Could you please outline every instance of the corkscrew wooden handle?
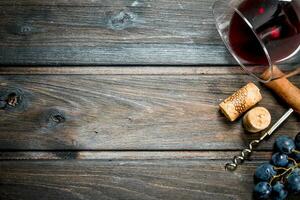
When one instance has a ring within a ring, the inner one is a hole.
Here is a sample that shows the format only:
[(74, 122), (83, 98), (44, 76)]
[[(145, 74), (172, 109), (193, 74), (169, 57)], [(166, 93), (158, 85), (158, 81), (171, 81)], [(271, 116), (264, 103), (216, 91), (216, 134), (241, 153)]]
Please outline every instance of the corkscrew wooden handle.
[[(271, 81), (267, 83), (264, 84), (273, 91), (287, 103), (290, 107), (294, 109), (294, 111), (300, 114), (300, 89), (289, 81), (288, 79), (283, 77), (285, 75), (277, 66), (273, 66), (273, 77), (282, 77), (284, 78), (279, 78)], [(270, 77), (271, 73), (270, 74), (270, 70), (268, 70), (262, 74), (262, 78), (266, 80)]]

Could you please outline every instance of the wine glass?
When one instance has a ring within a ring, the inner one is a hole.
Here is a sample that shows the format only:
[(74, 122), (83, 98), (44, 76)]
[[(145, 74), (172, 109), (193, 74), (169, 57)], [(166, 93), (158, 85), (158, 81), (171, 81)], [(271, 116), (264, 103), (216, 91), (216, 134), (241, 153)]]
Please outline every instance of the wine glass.
[(267, 80), (261, 78), (262, 72), (269, 71), (272, 76), (272, 69), (274, 64), (282, 63), (288, 60), (297, 54), (300, 49), (300, 0), (217, 0), (213, 7), (213, 13), (215, 20), (217, 29), (223, 41), (228, 49), (235, 59), (245, 71), (262, 82), (267, 82), (277, 77), (271, 77)]

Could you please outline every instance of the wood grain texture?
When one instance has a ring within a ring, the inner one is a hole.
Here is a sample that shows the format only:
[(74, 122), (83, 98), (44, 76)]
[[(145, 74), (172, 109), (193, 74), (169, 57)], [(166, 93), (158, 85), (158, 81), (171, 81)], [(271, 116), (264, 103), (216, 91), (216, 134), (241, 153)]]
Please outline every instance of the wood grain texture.
[[(1, 0), (0, 5), (3, 6), (83, 6), (92, 7), (96, 6), (103, 7), (121, 7), (125, 6), (127, 7), (131, 6), (142, 7), (153, 7), (158, 8), (160, 7), (172, 9), (178, 9), (184, 7), (191, 9), (195, 6), (199, 5), (199, 1), (190, 0), (182, 1), (162, 0), (164, 1), (158, 0), (154, 0), (150, 1), (146, 0), (136, 0), (138, 1), (126, 0), (121, 1), (117, 0), (116, 1), (104, 0), (54, 0), (50, 1), (28, 0), (21, 0), (15, 1), (5, 0)], [(204, 1), (203, 4), (207, 3), (206, 2), (210, 3), (214, 2)]]
[[(128, 66), (64, 66), (36, 66), (32, 67), (16, 66), (7, 66), (3, 65), (5, 66), (0, 66), (0, 75), (203, 75), (207, 74), (208, 75), (245, 75), (246, 73), (242, 68), (235, 66), (170, 66), (134, 66), (136, 65)], [(289, 72), (299, 66), (297, 65), (281, 65), (280, 69), (285, 72)], [(251, 70), (254, 73), (261, 73), (262, 69), (258, 67), (252, 67)]]
[(163, 65), (176, 64), (225, 64), (234, 63), (222, 43), (214, 26), (211, 8), (213, 1), (209, 0), (193, 1), (194, 0), (182, 1), (161, 0), (163, 1), (118, 0), (113, 2), (105, 0), (99, 1), (71, 1), (60, 0), (51, 2), (27, 1), (1, 1), (0, 6), (0, 54), (0, 64), (61, 65), (73, 65), (118, 64), (122, 65), (139, 64)]
[[(0, 113), (0, 149), (41, 150), (66, 149), (89, 150), (227, 150), (236, 150), (245, 147), (249, 140), (258, 136), (244, 134), (240, 121), (233, 123), (227, 122), (222, 114), (218, 113), (218, 103), (249, 81), (249, 77), (245, 75), (204, 74), (204, 75), (66, 75), (36, 75), (0, 76), (0, 96), (3, 104)], [(280, 105), (270, 92), (262, 87), (262, 91), (264, 98), (260, 105), (270, 109), (274, 122), (285, 111), (286, 107)], [(288, 121), (277, 133), (293, 136), (300, 130), (299, 116), (293, 115)], [(7, 105), (6, 100), (11, 93), (16, 95), (18, 103), (15, 107)], [(271, 149), (273, 138), (259, 148), (266, 150)], [(300, 84), (298, 77), (291, 79), (296, 85)]]
[[(213, 1), (209, 0), (121, 0), (56, 0), (50, 1), (28, 0), (0, 0), (0, 196), (0, 200), (52, 200), (63, 199), (67, 200), (122, 199), (203, 199), (208, 200), (251, 199), (254, 169), (260, 163), (270, 159), (273, 138), (260, 146), (259, 151), (254, 152), (252, 159), (233, 173), (226, 172), (223, 165), (235, 155), (252, 139), (258, 136), (244, 134), (241, 127), (241, 122), (229, 123), (218, 111), (217, 104), (250, 80), (240, 69), (229, 65), (235, 63), (224, 47), (215, 29), (211, 9)], [(276, 100), (268, 90), (262, 88), (265, 99), (259, 104), (270, 109), (274, 122), (287, 108)], [(277, 133), (293, 136), (300, 130), (300, 118), (294, 114)], [(291, 80), (299, 86), (300, 82), (299, 78), (295, 77)], [(290, 62), (299, 63), (299, 57)], [(218, 67), (208, 67), (211, 65), (221, 65)]]
[(57, 1), (47, 5), (34, 1), (15, 3), (2, 2), (0, 17), (6, 20), (1, 20), (0, 25), (1, 29), (0, 34), (0, 59), (2, 64), (49, 64), (53, 65), (60, 64), (175, 64), (228, 63), (230, 59), (219, 39), (214, 26), (210, 9), (212, 2), (207, 0), (203, 1), (174, 2), (166, 0), (162, 1), (113, 1), (97, 1), (90, 4), (72, 2), (62, 1)]
[[(232, 160), (233, 156), (238, 155), (241, 151), (226, 151), (218, 150), (220, 151), (213, 150), (215, 151), (0, 151), (0, 160), (70, 160), (74, 159), (81, 160), (125, 160), (129, 161), (148, 160), (195, 160), (202, 161), (213, 160), (224, 161), (228, 162)], [(251, 159), (256, 160), (268, 160), (271, 158), (272, 152), (268, 151), (257, 151), (252, 154)]]
[[(251, 163), (247, 164), (234, 173), (224, 171), (223, 163), (218, 161), (207, 161), (203, 162), (195, 161), (182, 161), (178, 160), (174, 161), (160, 161), (156, 160), (152, 161), (77, 161), (73, 161), (6, 161), (0, 162), (0, 198), (9, 200), (24, 199), (22, 200), (41, 199), (53, 200), (59, 197), (67, 200), (111, 199), (168, 199), (172, 200), (181, 199), (210, 199), (214, 200), (223, 199), (241, 199), (246, 200), (251, 198), (253, 183), (253, 173), (257, 164)], [(224, 177), (226, 177), (226, 185), (224, 182)]]
[[(142, 66), (137, 66), (66, 66), (50, 66), (36, 66), (32, 67), (16, 66), (0, 66), (0, 75), (202, 75), (207, 74), (212, 75), (217, 74), (221, 75), (230, 74), (238, 75), (239, 74), (245, 74), (245, 72), (239, 68), (235, 66), (200, 66), (202, 67), (196, 66), (158, 66)], [(288, 67), (288, 70), (291, 70), (291, 67)]]
[[(0, 8), (0, 60), (0, 64), (19, 65), (130, 65), (134, 64), (149, 65), (193, 65), (236, 64), (225, 48), (216, 30), (211, 9), (213, 1), (209, 0), (196, 1), (192, 0), (183, 1), (163, 0), (158, 1), (142, 0), (119, 0), (113, 1), (101, 0), (93, 1), (89, 0), (83, 1), (75, 0), (69, 1), (65, 0), (43, 1), (30, 0), (32, 1), (0, 1)], [(289, 62), (299, 63), (300, 56)]]

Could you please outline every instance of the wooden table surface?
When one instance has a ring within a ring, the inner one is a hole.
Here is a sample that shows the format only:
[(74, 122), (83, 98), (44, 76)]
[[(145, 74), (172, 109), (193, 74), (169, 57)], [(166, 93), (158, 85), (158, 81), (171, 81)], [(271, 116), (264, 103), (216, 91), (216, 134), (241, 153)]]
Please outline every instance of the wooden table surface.
[[(245, 134), (241, 126), (241, 119), (233, 123), (228, 122), (218, 110), (218, 104), (229, 95), (253, 79), (242, 72), (226, 50), (215, 29), (211, 9), (213, 0), (54, 0), (50, 1), (28, 0), (0, 0), (0, 191), (0, 200), (46, 200), (143, 199), (212, 199), (251, 199), (253, 183), (253, 173), (257, 165), (270, 159), (274, 137), (260, 146), (249, 161), (233, 173), (224, 170), (224, 164), (245, 147), (250, 140), (259, 136)], [(264, 98), (260, 105), (270, 109), (274, 121), (288, 108), (260, 84)], [(300, 129), (300, 117), (293, 115), (276, 133), (294, 136)], [(295, 77), (290, 80), (300, 86), (300, 77)], [(287, 68), (300, 61), (296, 58)], [(8, 99), (17, 101), (8, 104)]]

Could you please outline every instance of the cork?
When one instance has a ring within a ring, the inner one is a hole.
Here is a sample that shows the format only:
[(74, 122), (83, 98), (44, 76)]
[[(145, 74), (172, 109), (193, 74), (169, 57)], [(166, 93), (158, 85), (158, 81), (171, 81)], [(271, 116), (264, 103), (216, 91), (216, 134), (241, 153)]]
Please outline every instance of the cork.
[(269, 112), (266, 108), (262, 107), (255, 107), (246, 113), (243, 118), (243, 125), (246, 130), (251, 133), (256, 133), (261, 131), (265, 129), (270, 125), (271, 121), (271, 116)]
[(230, 121), (234, 121), (240, 116), (260, 101), (261, 101), (262, 97), (262, 96), (259, 89), (254, 83), (251, 82), (246, 85), (237, 91), (231, 96), (224, 100), (219, 106), (221, 111)]

